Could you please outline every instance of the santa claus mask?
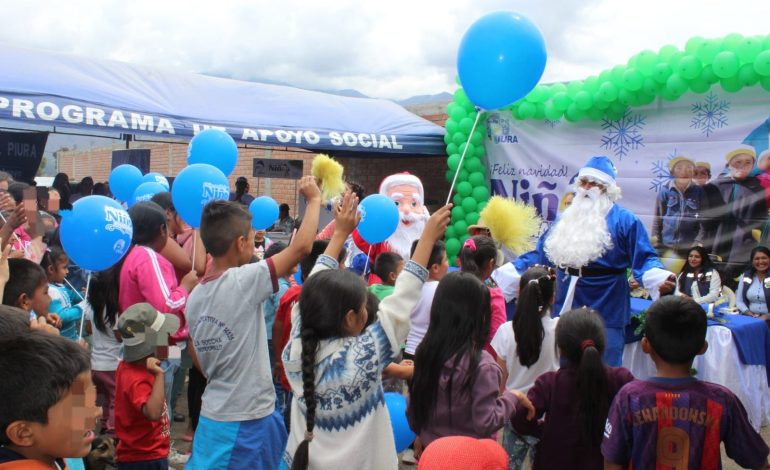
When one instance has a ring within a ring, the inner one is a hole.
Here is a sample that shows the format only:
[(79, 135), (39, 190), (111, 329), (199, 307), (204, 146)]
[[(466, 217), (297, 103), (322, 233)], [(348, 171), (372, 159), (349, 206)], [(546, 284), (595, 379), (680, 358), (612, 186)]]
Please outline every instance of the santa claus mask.
[(398, 208), (400, 217), (399, 226), (387, 241), (393, 251), (398, 252), (404, 259), (409, 259), (412, 242), (420, 238), (429, 214), (423, 203), (422, 186), (414, 175), (400, 174), (388, 177), (380, 191), (394, 201)]

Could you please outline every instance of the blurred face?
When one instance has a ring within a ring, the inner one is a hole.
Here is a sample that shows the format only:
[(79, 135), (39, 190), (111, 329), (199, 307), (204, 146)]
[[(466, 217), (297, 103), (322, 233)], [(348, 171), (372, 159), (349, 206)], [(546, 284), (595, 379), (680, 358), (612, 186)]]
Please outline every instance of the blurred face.
[(470, 235), (473, 236), (479, 235), (483, 235), (489, 237), (491, 237), (491, 231), (487, 228), (480, 227), (472, 230)]
[(685, 161), (680, 161), (672, 168), (672, 177), (679, 179), (692, 179), (694, 171), (694, 166), (691, 162)]
[(254, 253), (255, 239), (255, 230), (250, 227), (248, 233), (246, 237), (240, 238), (235, 242), (238, 243), (238, 258), (239, 266), (250, 262), (252, 257)]
[(257, 242), (261, 242), (265, 239), (266, 231), (264, 230), (256, 230), (258, 231), (251, 230), (253, 240)]
[(441, 280), (446, 274), (448, 270), (448, 259), (445, 251), (442, 256), (442, 260), (440, 264), (432, 265), (430, 275), (432, 279), (437, 280)]
[(102, 413), (101, 407), (96, 406), (96, 390), (91, 379), (91, 372), (87, 371), (78, 375), (67, 393), (53, 406), (48, 411), (47, 416), (48, 424), (30, 423), (29, 425), (34, 437), (34, 444), (37, 450), (48, 460), (52, 461), (57, 458), (65, 456), (72, 457), (84, 457), (91, 451), (91, 444), (95, 437), (94, 430), (98, 419)]
[(48, 292), (48, 283), (44, 280), (35, 290), (32, 296), (29, 300), (29, 304), (32, 310), (38, 315), (48, 315), (51, 299)]
[(49, 279), (53, 282), (59, 284), (63, 283), (68, 273), (68, 264), (69, 260), (65, 257), (63, 257), (56, 261), (54, 265), (48, 267), (49, 275)]
[(564, 198), (564, 208), (570, 207), (575, 197), (574, 193), (568, 193)]
[(591, 179), (585, 178), (580, 178), (578, 185), (582, 189), (589, 190), (593, 188), (599, 188), (602, 193), (606, 193), (606, 186), (598, 182)]
[(748, 177), (754, 165), (754, 158), (748, 154), (738, 154), (729, 161), (729, 167), (731, 175), (735, 180), (742, 180)]
[(701, 256), (699, 252), (694, 250), (689, 253), (688, 258), (688, 262), (691, 268), (696, 269), (700, 268), (702, 264), (703, 261)]
[(757, 272), (764, 273), (767, 271), (770, 266), (770, 258), (766, 254), (761, 252), (757, 252), (752, 259), (752, 265)]
[(7, 180), (1, 180), (0, 183), (0, 192), (7, 192), (9, 187), (9, 181)]
[(695, 167), (693, 174), (693, 180), (697, 185), (701, 186), (707, 183), (709, 178), (709, 169), (702, 167)]

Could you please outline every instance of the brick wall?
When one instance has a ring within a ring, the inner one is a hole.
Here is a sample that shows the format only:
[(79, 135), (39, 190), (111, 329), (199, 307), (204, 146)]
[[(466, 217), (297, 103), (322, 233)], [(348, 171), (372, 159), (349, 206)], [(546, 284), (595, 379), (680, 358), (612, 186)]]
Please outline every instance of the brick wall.
[[(444, 157), (413, 157), (406, 154), (390, 157), (364, 158), (341, 157), (337, 159), (344, 167), (346, 177), (365, 186), (368, 193), (376, 192), (382, 179), (386, 176), (398, 172), (409, 171), (422, 179), (426, 194), (426, 202), (430, 205), (442, 204), (450, 187), (444, 176), (447, 169)], [(282, 179), (259, 179), (252, 177), (252, 158), (299, 159), (304, 161), (304, 174), (309, 175), (313, 153), (303, 149), (271, 147), (239, 148), (239, 159), (235, 170), (230, 177), (232, 191), (237, 177), (246, 176), (250, 183), (251, 195), (269, 195), (279, 203), (289, 203), (294, 214), (296, 200), (295, 181)], [(110, 171), (112, 150), (126, 149), (123, 142), (110, 147), (58, 152), (58, 171), (66, 173), (74, 183), (86, 176), (91, 176), (96, 182), (107, 181)], [(130, 142), (131, 149), (146, 148), (151, 150), (150, 170), (169, 176), (176, 176), (187, 164), (187, 143), (154, 143)], [(423, 117), (443, 127), (446, 116), (441, 108), (434, 106), (427, 110)]]

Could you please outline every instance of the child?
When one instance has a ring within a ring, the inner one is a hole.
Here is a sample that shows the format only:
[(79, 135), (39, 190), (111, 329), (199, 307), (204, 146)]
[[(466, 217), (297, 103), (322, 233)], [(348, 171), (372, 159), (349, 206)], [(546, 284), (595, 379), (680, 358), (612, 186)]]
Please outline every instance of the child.
[(128, 308), (118, 319), (118, 329), (124, 341), (124, 354), (116, 372), (116, 394), (115, 403), (116, 433), (119, 440), (117, 450), (118, 470), (166, 470), (168, 466), (168, 457), (170, 446), (170, 428), (164, 388), (164, 373), (159, 361), (166, 352), (160, 346), (168, 346), (168, 336), (179, 329), (179, 318), (172, 314), (161, 314), (148, 303), (139, 303)]
[[(526, 398), (522, 393), (514, 390), (499, 392), (504, 384), (502, 370), (484, 347), (489, 332), (490, 312), (489, 291), (479, 278), (470, 273), (454, 272), (448, 274), (439, 282), (431, 309), (430, 322), (427, 332), (416, 352), (414, 375), (411, 384), (407, 416), (410, 426), (418, 435), (421, 444), (427, 446), (440, 437), (459, 435), (478, 438), (489, 438), (504, 425), (506, 421), (517, 408), (517, 401), (524, 407), (528, 406)], [(419, 446), (415, 445), (415, 454), (419, 458)]]
[(82, 458), (88, 454), (95, 436), (94, 429), (101, 410), (95, 404), (95, 393), (90, 376), (88, 353), (74, 342), (62, 337), (39, 332), (30, 332), (0, 339), (0, 368), (3, 372), (3, 379), (0, 383), (0, 430), (0, 468), (26, 470), (67, 469), (63, 459), (67, 457)]
[(624, 368), (607, 367), (601, 362), (606, 343), (603, 322), (597, 311), (586, 308), (569, 311), (561, 315), (556, 328), (556, 341), (562, 361), (562, 368), (557, 371), (546, 372), (539, 377), (527, 394), (535, 408), (535, 421), (529, 421), (519, 409), (512, 419), (514, 429), (518, 434), (541, 437), (535, 448), (534, 470), (563, 468), (578, 469), (602, 469), (603, 462), (600, 447), (603, 426), (611, 400), (622, 386), (634, 379), (631, 373)]
[(338, 264), (335, 259), (348, 236), (353, 232), (357, 222), (357, 199), (348, 193), (341, 204), (335, 207), (335, 231), (324, 255), (319, 258), (302, 291), (300, 301), (293, 313), (292, 340), (283, 352), (283, 360), (293, 392), (291, 433), (284, 455), (284, 466), (295, 470), (335, 468), (397, 468), (398, 464), (390, 421), (384, 402), (381, 383), (381, 372), (400, 353), (400, 345), (407, 335), (409, 313), (418, 300), (431, 248), (437, 239), (441, 238), (449, 221), (451, 205), (441, 208), (428, 220), (412, 260), (405, 266), (396, 283), (395, 292), (381, 302), (376, 322), (364, 329), (368, 315), (365, 307), (367, 290), (364, 281), (354, 274), (337, 270)]
[(174, 266), (177, 278), (181, 282), (184, 276), (193, 269), (193, 251), (195, 251), (194, 269), (199, 277), (204, 275), (207, 263), (207, 255), (199, 234), (183, 221), (176, 210), (172, 200), (170, 192), (163, 192), (153, 195), (151, 201), (159, 205), (166, 212), (168, 235), (175, 243), (167, 243), (161, 254), (171, 262)]
[(496, 359), (496, 353), (490, 344), (498, 329), (507, 319), (505, 300), (502, 292), (489, 277), (498, 265), (498, 250), (493, 239), (482, 235), (478, 235), (467, 239), (464, 243), (458, 257), (461, 270), (472, 274), (488, 285), (491, 313), (487, 343), (483, 347)]
[[(444, 242), (439, 239), (432, 248), (427, 267), (429, 272), (428, 279), (423, 285), (420, 299), (410, 314), (410, 329), (407, 337), (404, 358), (410, 360), (414, 359), (414, 355), (428, 328), (429, 324), (431, 306), (433, 302), (435, 292), (440, 280), (445, 276), (448, 269), (448, 262), (446, 254)], [(418, 242), (414, 241), (411, 252), (413, 256)]]
[[(512, 321), (504, 323), (498, 330), (491, 344), (497, 355), (497, 361), (503, 370), (506, 389), (515, 389), (527, 393), (541, 374), (559, 369), (559, 362), (555, 346), (555, 332), (558, 318), (551, 318), (551, 311), (555, 290), (555, 274), (549, 267), (535, 266), (526, 271), (521, 277), (515, 315)], [(509, 469), (520, 469), (530, 448), (536, 443), (536, 439), (530, 436), (525, 437), (517, 435), (508, 421), (505, 426), (503, 444), (510, 458)]]
[(193, 443), (193, 452), (187, 469), (207, 469), (276, 468), (287, 439), (282, 416), (275, 411), (275, 393), (272, 384), (262, 303), (278, 289), (278, 279), (288, 274), (310, 250), (318, 224), (321, 194), (312, 176), (300, 180), (300, 191), (308, 202), (304, 222), (289, 247), (269, 259), (250, 264), (254, 248), (254, 231), (251, 227), (251, 214), (242, 206), (233, 202), (213, 201), (204, 208), (200, 232), (206, 249), (213, 257), (212, 270), (191, 295), (186, 312), (190, 322), (190, 335), (194, 346), (193, 359), (197, 361), (208, 381), (203, 397), (201, 414)]
[[(275, 321), (277, 311), (281, 298), (288, 290), (291, 286), (291, 282), (292, 276), (297, 272), (297, 266), (294, 266), (286, 275), (279, 278), (278, 283), (279, 287), (277, 291), (265, 300), (263, 305), (269, 357), (271, 370), (275, 370), (275, 359), (273, 341), (273, 328)], [(273, 383), (276, 394), (276, 408), (279, 413), (283, 414), (285, 408), (284, 397), (279, 380), (273, 373)], [(287, 245), (282, 242), (275, 242), (265, 252), (265, 259), (268, 259), (286, 249)]]
[(391, 252), (385, 252), (378, 255), (373, 268), (372, 272), (379, 279), (379, 283), (373, 284), (369, 286), (369, 291), (373, 293), (380, 301), (393, 293), (396, 280), (404, 265), (404, 260), (399, 254)]
[(48, 313), (51, 299), (48, 293), (48, 280), (44, 271), (37, 263), (24, 259), (8, 259), (10, 277), (5, 286), (3, 294), (3, 304), (21, 308), (30, 314), (30, 320), (39, 317), (44, 317), (55, 326), (60, 326), (58, 315)]
[(706, 337), (707, 321), (703, 309), (692, 300), (669, 295), (660, 299), (648, 308), (642, 347), (655, 364), (658, 376), (642, 381), (635, 381), (622, 388), (613, 402), (606, 425), (601, 449), (605, 459), (605, 469), (642, 468), (711, 469), (721, 468), (720, 442), (724, 442), (727, 455), (744, 468), (770, 468), (767, 459), (769, 450), (762, 438), (750, 425), (745, 409), (735, 395), (723, 386), (699, 380), (691, 375), (691, 366), (696, 355), (703, 354), (707, 348)]
[(69, 258), (61, 247), (54, 245), (44, 254), (40, 266), (45, 270), (49, 285), (48, 293), (51, 298), (49, 311), (58, 315), (61, 321), (61, 335), (73, 340), (80, 340), (78, 327), (83, 314), (82, 298), (73, 290), (63, 284), (68, 273)]

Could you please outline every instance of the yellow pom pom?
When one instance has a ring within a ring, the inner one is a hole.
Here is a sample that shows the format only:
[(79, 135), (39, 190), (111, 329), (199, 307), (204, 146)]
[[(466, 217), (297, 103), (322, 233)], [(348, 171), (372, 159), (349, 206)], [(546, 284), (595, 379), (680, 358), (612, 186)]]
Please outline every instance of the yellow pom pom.
[(343, 168), (341, 164), (325, 154), (318, 154), (313, 160), (311, 169), (311, 173), (319, 182), (323, 200), (327, 201), (337, 197), (344, 193), (346, 186), (343, 177)]
[(484, 209), (480, 214), (480, 218), (484, 220), (490, 231), (493, 238), (518, 254), (522, 254), (533, 249), (541, 224), (541, 220), (533, 207), (523, 203), (498, 196), (494, 196), (489, 201)]

